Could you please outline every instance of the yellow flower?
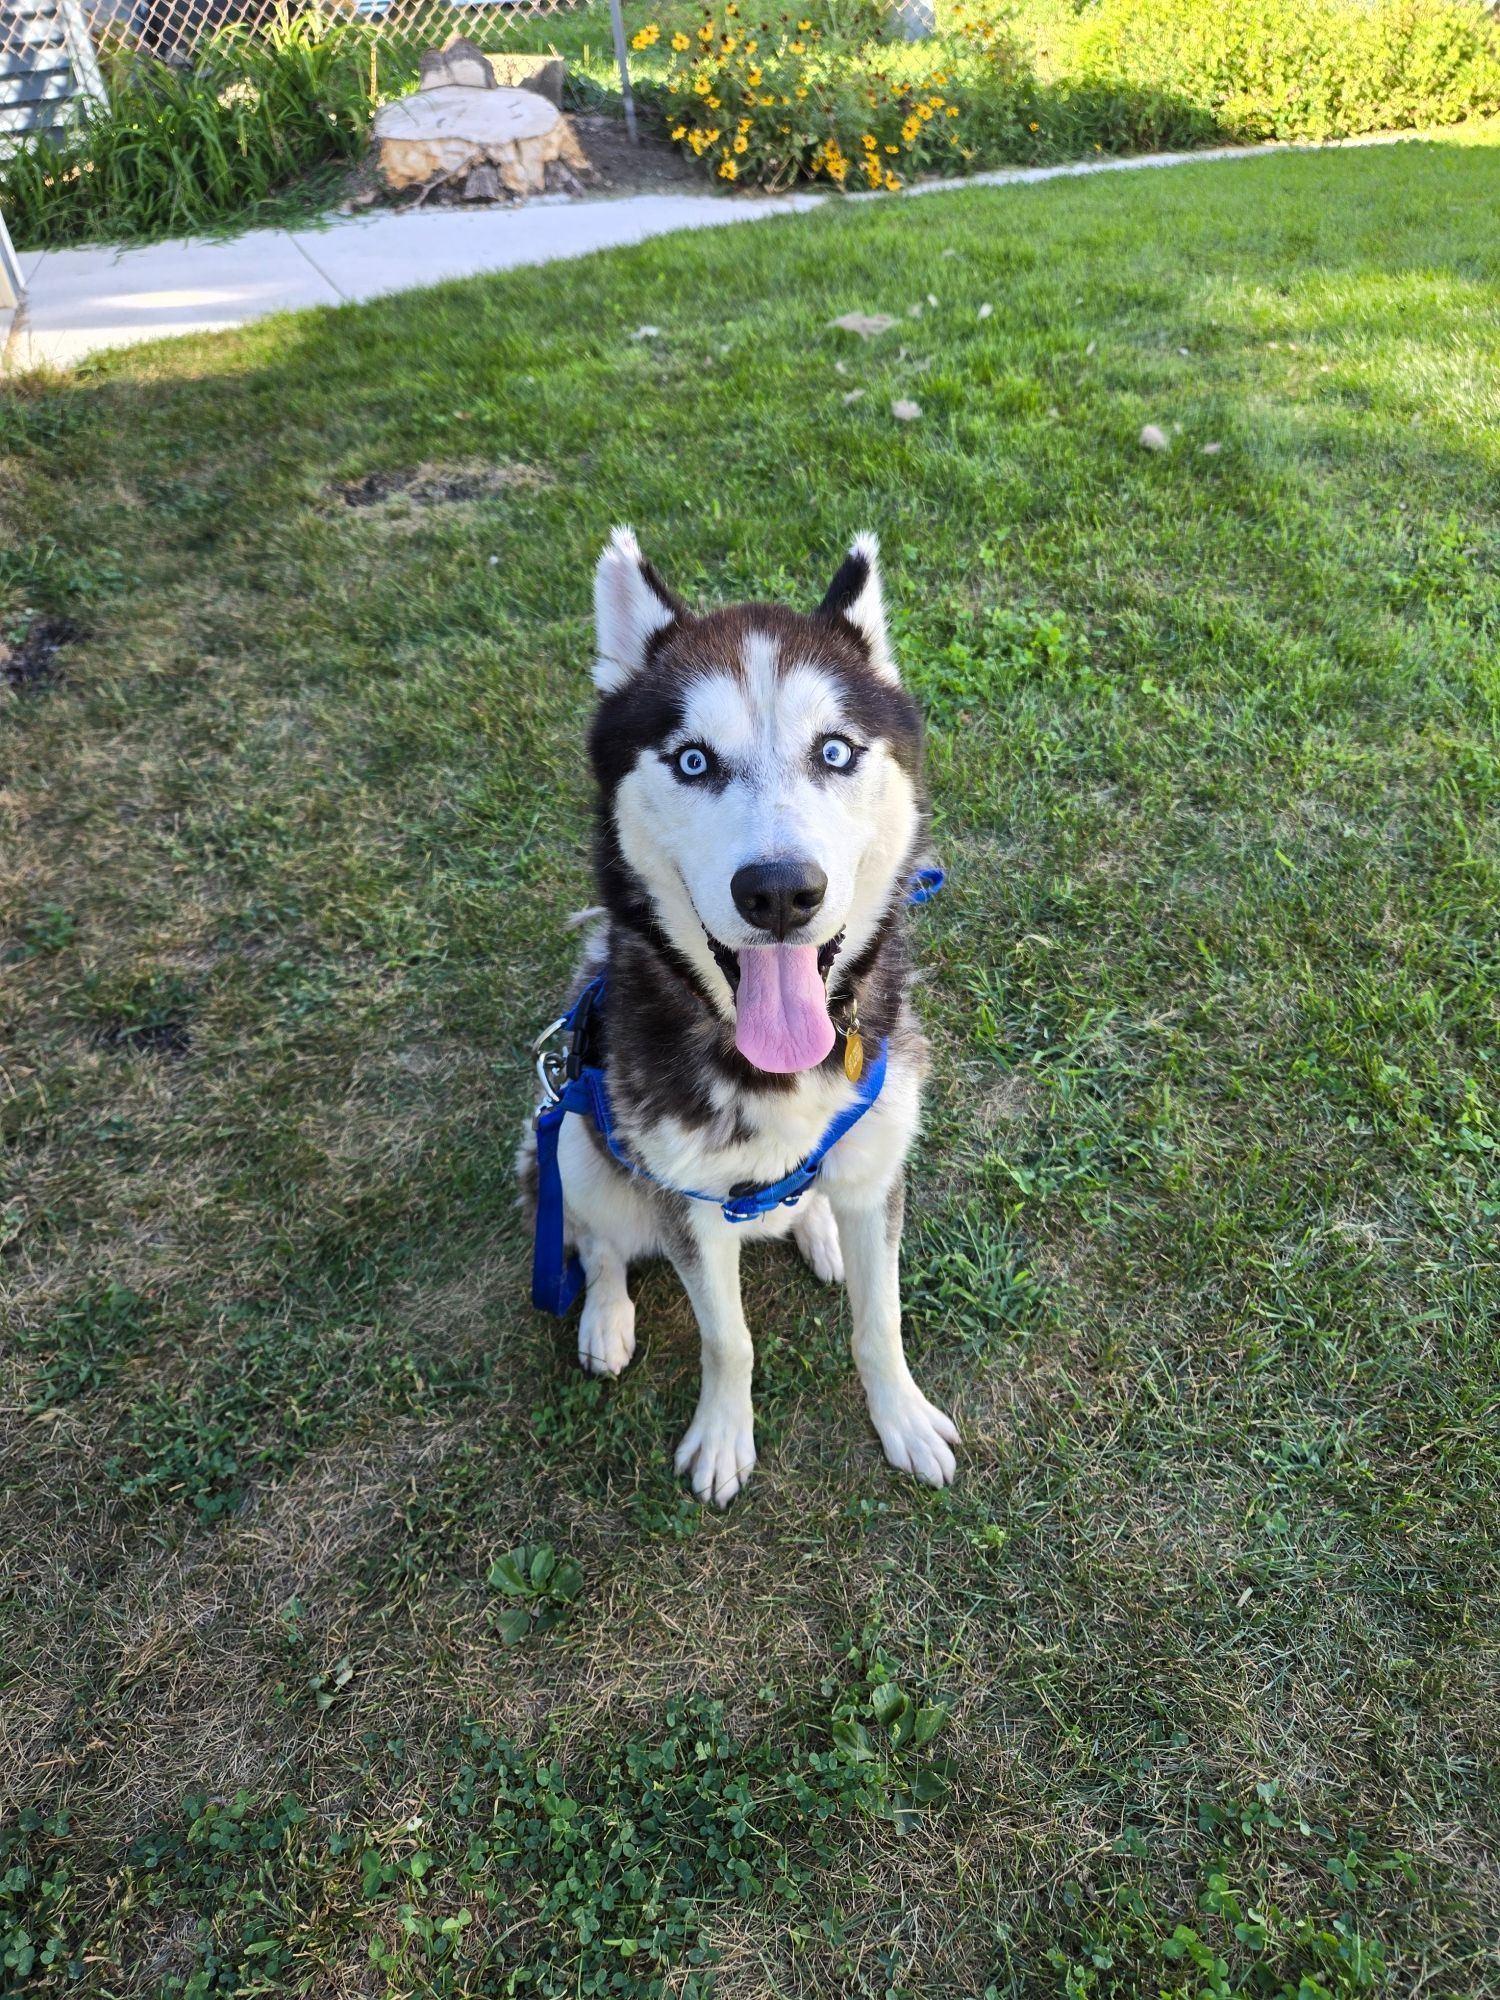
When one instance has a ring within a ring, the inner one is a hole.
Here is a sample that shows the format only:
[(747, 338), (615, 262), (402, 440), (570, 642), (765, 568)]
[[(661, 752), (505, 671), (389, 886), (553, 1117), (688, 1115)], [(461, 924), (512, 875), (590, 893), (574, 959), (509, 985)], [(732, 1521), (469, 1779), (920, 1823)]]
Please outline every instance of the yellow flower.
[(899, 148), (896, 144), (890, 143), (885, 144), (885, 150), (887, 154), (898, 154)]
[(799, 99), (806, 99), (809, 94), (808, 88), (799, 85), (796, 89), (795, 94)]
[(737, 154), (743, 154), (748, 148), (748, 140), (742, 132), (733, 142), (733, 151)]
[(753, 68), (747, 72), (746, 79), (747, 85), (752, 88), (759, 86), (762, 80), (762, 71), (758, 68)]
[(710, 95), (707, 99), (708, 108), (720, 108), (721, 100), (717, 95)]
[(749, 117), (744, 117), (739, 120), (737, 130), (742, 133), (746, 132), (750, 129), (752, 121)]
[(698, 40), (706, 44), (712, 41), (714, 37), (714, 29), (712, 21), (708, 19), (697, 31)]
[(917, 115), (920, 120), (924, 122), (930, 121), (933, 115), (931, 108), (927, 104), (923, 104), (917, 107)]
[(737, 39), (732, 36), (724, 36), (721, 46), (723, 53), (728, 54), (733, 52), (737, 45)]
[(775, 99), (773, 94), (764, 94), (759, 101), (763, 107), (769, 107), (774, 105)]
[(803, 19), (798, 22), (799, 31), (806, 32), (811, 29), (812, 24), (810, 19)]
[(733, 160), (727, 159), (721, 162), (718, 171), (720, 177), (733, 181), (737, 178), (737, 166)]
[(946, 107), (946, 116), (950, 118), (957, 118), (960, 114), (958, 106), (950, 105)]
[(684, 138), (687, 128), (683, 125), (678, 124), (671, 132), (671, 139), (675, 142), (679, 142)]
[(800, 41), (794, 40), (789, 44), (790, 52), (799, 55), (805, 52), (805, 45)]
[(909, 144), (915, 140), (920, 129), (918, 121), (914, 118), (908, 118), (901, 127), (901, 138)]
[(1037, 122), (1034, 121), (1030, 123), (1028, 128), (1031, 132), (1035, 133), (1039, 131), (1039, 126)]
[(896, 192), (901, 186), (901, 180), (893, 173), (887, 172), (884, 183), (886, 190), (890, 192)]
[(706, 96), (712, 88), (707, 77), (700, 76), (693, 79), (693, 91), (700, 96)]
[(734, 17), (738, 15), (738, 7), (735, 0), (729, 0), (729, 4), (726, 5), (725, 11), (727, 16)]
[(720, 128), (711, 128), (704, 133), (705, 143), (710, 145), (716, 142), (720, 136)]
[(679, 53), (689, 48), (690, 44), (689, 36), (679, 31), (672, 36), (671, 47)]
[(866, 133), (861, 137), (861, 144), (867, 151), (872, 152), (876, 150), (877, 146), (877, 141), (873, 135)]

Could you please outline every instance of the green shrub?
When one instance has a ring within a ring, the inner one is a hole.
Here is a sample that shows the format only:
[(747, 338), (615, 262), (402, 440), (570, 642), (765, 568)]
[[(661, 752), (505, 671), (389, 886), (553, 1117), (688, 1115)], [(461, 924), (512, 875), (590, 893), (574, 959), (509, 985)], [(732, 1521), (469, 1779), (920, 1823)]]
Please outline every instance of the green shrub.
[(656, 103), (670, 136), (717, 181), (777, 188), (820, 178), (844, 190), (894, 191), (917, 174), (1247, 140), (1334, 138), (1378, 130), (1438, 126), (1500, 108), (1500, 29), (1479, 0), (1026, 0), (956, 0), (939, 11), (939, 34), (917, 45), (891, 39), (890, 15), (862, 0), (782, 14), (730, 0), (692, 17), (674, 9), (633, 36), (645, 99)]
[(307, 14), (255, 32), (228, 26), (205, 40), (191, 69), (178, 69), (140, 51), (118, 48), (108, 56), (109, 108), (82, 119), (63, 133), (38, 137), (0, 161), (0, 198), (21, 246), (56, 246), (99, 237), (121, 239), (191, 231), (242, 220), (320, 166), (357, 157), (365, 143), (370, 115), (369, 35), (355, 24), (331, 24)]
[(1100, 0), (1080, 11), (1074, 32), (1060, 31), (1055, 60), (1082, 81), (1153, 89), (1172, 94), (1216, 118), (1225, 136), (1239, 140), (1340, 138), (1375, 131), (1443, 125), (1500, 109), (1500, 29), (1480, 0)]

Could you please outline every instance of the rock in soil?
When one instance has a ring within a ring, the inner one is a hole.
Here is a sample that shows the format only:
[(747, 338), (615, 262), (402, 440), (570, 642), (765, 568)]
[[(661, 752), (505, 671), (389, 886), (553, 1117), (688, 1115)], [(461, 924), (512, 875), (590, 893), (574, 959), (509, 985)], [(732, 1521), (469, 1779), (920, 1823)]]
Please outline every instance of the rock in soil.
[[(464, 182), (462, 193), (464, 201), (495, 201), (501, 198), (503, 187), (496, 169), (487, 163), (471, 168)], [(550, 174), (553, 168), (550, 164), (546, 171)]]

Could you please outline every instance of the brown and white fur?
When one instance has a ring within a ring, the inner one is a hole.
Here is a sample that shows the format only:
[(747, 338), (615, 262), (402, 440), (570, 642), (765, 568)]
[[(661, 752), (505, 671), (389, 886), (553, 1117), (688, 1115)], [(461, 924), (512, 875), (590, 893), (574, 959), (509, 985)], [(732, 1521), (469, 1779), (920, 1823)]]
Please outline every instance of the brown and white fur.
[[(768, 1072), (736, 1047), (755, 1038), (737, 1017), (738, 969), (757, 948), (792, 950), (807, 985), (805, 945), (816, 946), (831, 1023), (847, 1025), (854, 1002), (866, 1050), (887, 1039), (888, 1071), (881, 1097), (830, 1153), (818, 1182), (795, 1207), (747, 1224), (729, 1224), (715, 1204), (683, 1198), (621, 1169), (585, 1118), (565, 1118), (558, 1143), (567, 1232), (587, 1274), (578, 1350), (584, 1368), (613, 1377), (631, 1362), (637, 1337), (626, 1269), (637, 1259), (667, 1255), (687, 1289), (703, 1342), (701, 1398), (675, 1460), (699, 1497), (727, 1505), (755, 1465), (751, 1337), (742, 1309), (738, 1267), (748, 1242), (789, 1233), (821, 1280), (848, 1283), (854, 1360), (889, 1463), (936, 1487), (954, 1478), (956, 1427), (915, 1385), (902, 1349), (898, 1271), (905, 1159), (917, 1128), (926, 1049), (909, 1001), (906, 887), (926, 848), (920, 717), (904, 690), (889, 646), (874, 537), (858, 537), (820, 607), (809, 615), (755, 603), (693, 615), (645, 561), (630, 530), (615, 530), (595, 574), (598, 703), (590, 743), (599, 794), (594, 846), (601, 909), (576, 985), (608, 971), (600, 1044), (620, 1142), (665, 1187), (724, 1193), (777, 1180), (805, 1158), (854, 1091), (844, 1072), (844, 1034), (813, 1064)], [(814, 884), (788, 903), (783, 884)], [(743, 886), (765, 880), (772, 890), (758, 899)]]

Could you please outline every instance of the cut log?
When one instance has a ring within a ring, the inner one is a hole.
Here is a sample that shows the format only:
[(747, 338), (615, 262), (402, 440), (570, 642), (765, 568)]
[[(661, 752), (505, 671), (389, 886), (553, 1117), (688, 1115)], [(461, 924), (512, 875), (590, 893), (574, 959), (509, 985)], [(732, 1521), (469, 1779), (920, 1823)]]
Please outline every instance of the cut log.
[(381, 107), (373, 124), (379, 170), (391, 188), (400, 189), (465, 176), (476, 166), (492, 164), (506, 188), (517, 195), (543, 192), (547, 165), (557, 159), (576, 169), (588, 166), (567, 118), (544, 98), (528, 90), (502, 87), (480, 91), (452, 85), (417, 92)]
[(471, 39), (453, 34), (440, 50), (429, 49), (421, 55), (419, 89), (426, 91), (451, 85), (493, 90), (500, 81), (483, 52)]
[(546, 98), (560, 109), (567, 72), (567, 61), (557, 56), (504, 52), (487, 54), (486, 60), (495, 82), (500, 85), (528, 89)]

